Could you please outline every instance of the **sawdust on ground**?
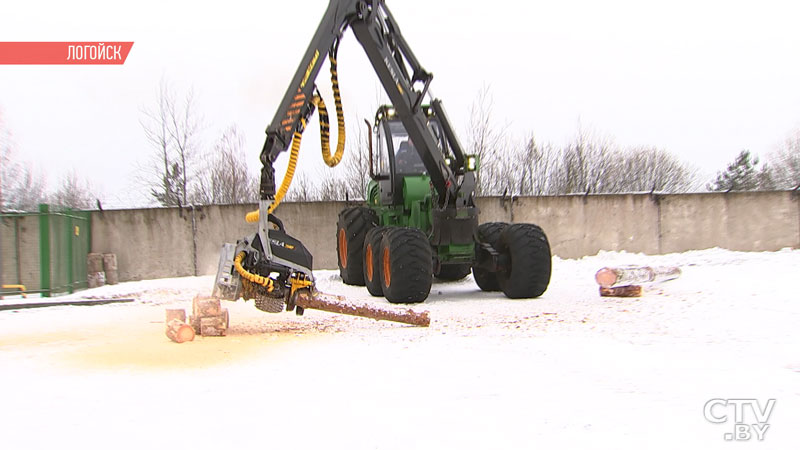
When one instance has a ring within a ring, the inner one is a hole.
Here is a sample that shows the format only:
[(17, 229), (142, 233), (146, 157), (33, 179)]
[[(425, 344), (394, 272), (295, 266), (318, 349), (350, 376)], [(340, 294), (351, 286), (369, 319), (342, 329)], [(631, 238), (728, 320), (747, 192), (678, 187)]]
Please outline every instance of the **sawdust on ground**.
[(82, 322), (78, 324), (68, 321), (44, 331), (29, 330), (8, 334), (0, 341), (0, 350), (18, 351), (23, 354), (34, 355), (39, 362), (63, 364), (79, 369), (114, 370), (190, 369), (212, 367), (284, 350), (288, 343), (295, 346), (312, 338), (320, 333), (314, 321), (278, 321), (251, 306), (240, 303), (227, 305), (232, 311), (231, 326), (226, 337), (210, 337), (196, 336), (194, 341), (178, 344), (169, 340), (164, 333), (164, 306), (133, 305), (118, 309), (110, 320)]

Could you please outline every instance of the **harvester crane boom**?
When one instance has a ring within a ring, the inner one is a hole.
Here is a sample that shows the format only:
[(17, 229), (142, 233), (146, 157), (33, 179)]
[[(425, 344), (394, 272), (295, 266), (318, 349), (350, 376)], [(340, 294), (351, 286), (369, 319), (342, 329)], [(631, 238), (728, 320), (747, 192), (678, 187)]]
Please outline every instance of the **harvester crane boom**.
[[(266, 132), (267, 138), (261, 154), (262, 168), (260, 192), (262, 202), (274, 200), (276, 183), (272, 164), (280, 154), (288, 149), (294, 132), (301, 131), (314, 109), (312, 102), (315, 80), (327, 55), (334, 58), (340, 38), (349, 26), (352, 30), (364, 49), (379, 79), (410, 136), (430, 176), (442, 207), (449, 201), (455, 201), (459, 184), (453, 171), (446, 163), (435, 137), (428, 128), (428, 122), (421, 105), (433, 76), (423, 68), (402, 35), (396, 22), (383, 0), (331, 0), (328, 7)], [(464, 163), (463, 153), (449, 122), (443, 125), (444, 133), (456, 158), (455, 170)], [(431, 105), (441, 112), (440, 121), (448, 122), (440, 101), (434, 100)]]

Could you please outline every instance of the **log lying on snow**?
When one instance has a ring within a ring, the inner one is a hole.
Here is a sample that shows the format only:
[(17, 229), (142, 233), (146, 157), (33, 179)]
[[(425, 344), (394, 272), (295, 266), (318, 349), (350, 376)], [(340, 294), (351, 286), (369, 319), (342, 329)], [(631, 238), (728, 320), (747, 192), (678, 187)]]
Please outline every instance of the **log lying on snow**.
[(430, 319), (427, 311), (417, 312), (410, 309), (400, 310), (388, 309), (366, 304), (356, 304), (348, 303), (343, 297), (320, 293), (313, 294), (307, 289), (301, 289), (296, 292), (294, 301), (296, 306), (306, 309), (313, 309), (336, 313), (397, 322), (426, 327), (430, 325)]
[(180, 320), (175, 318), (166, 323), (166, 336), (175, 342), (180, 343), (191, 341), (195, 338), (195, 331), (191, 326)]
[(677, 267), (660, 267), (638, 266), (622, 266), (620, 267), (605, 267), (599, 270), (595, 276), (597, 283), (604, 288), (608, 288), (641, 284), (646, 283), (656, 283), (671, 280), (679, 277), (682, 271)]
[(601, 286), (599, 289), (600, 295), (604, 297), (640, 297), (642, 294), (642, 287), (637, 285), (631, 285), (629, 286), (623, 286), (607, 288)]

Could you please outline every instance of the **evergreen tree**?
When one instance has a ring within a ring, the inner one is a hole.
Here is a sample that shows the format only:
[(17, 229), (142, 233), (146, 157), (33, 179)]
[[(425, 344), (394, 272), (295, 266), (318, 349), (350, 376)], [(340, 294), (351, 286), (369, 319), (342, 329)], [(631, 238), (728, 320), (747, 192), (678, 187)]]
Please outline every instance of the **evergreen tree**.
[(766, 166), (759, 170), (758, 166), (759, 162), (758, 157), (751, 155), (750, 150), (743, 150), (732, 163), (728, 165), (727, 169), (718, 173), (716, 179), (707, 186), (710, 191), (748, 191), (766, 189), (770, 189), (772, 184), (772, 178), (769, 170)]

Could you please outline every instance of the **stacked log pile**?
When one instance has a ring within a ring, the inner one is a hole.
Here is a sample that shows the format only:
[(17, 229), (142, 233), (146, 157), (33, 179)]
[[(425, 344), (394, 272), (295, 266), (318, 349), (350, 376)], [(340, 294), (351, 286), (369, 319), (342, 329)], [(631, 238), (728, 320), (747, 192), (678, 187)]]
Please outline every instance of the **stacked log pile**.
[(187, 319), (185, 309), (166, 309), (166, 335), (172, 340), (179, 343), (190, 341), (194, 339), (195, 335), (206, 336), (225, 336), (229, 327), (229, 317), (228, 310), (221, 308), (219, 299), (198, 296), (193, 299), (192, 306), (192, 313)]
[(89, 288), (96, 288), (107, 284), (114, 285), (118, 283), (118, 270), (116, 254), (110, 253), (100, 254), (102, 253), (89, 253), (87, 256), (87, 282)]
[(105, 273), (103, 269), (103, 255), (99, 253), (89, 253), (87, 256), (87, 282), (88, 288), (93, 288), (100, 287), (105, 285)]
[(193, 299), (192, 308), (192, 314), (189, 318), (189, 322), (192, 326), (197, 334), (204, 336), (225, 336), (229, 325), (229, 317), (228, 310), (221, 307), (219, 298), (198, 296)]
[(105, 276), (105, 283), (109, 285), (114, 285), (118, 283), (118, 270), (117, 259), (116, 254), (112, 253), (104, 253), (103, 256), (103, 265)]

